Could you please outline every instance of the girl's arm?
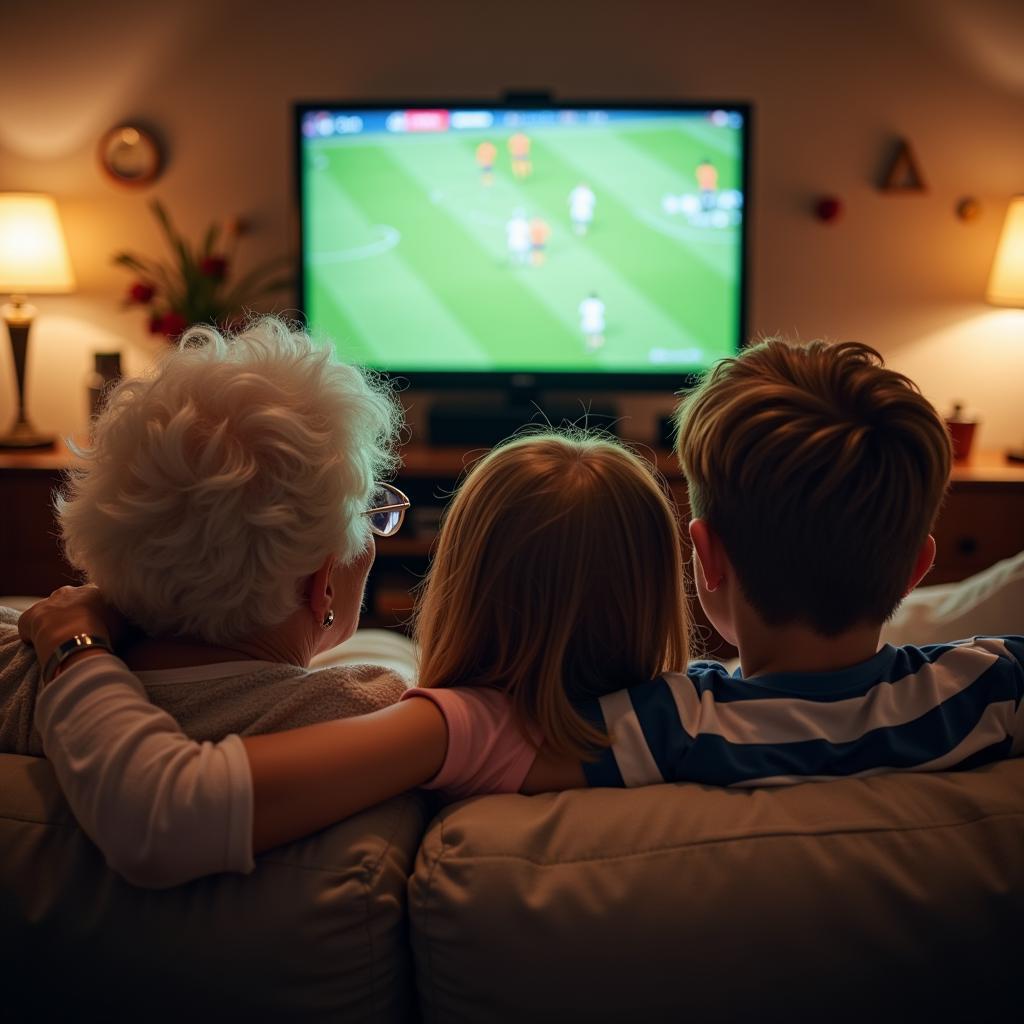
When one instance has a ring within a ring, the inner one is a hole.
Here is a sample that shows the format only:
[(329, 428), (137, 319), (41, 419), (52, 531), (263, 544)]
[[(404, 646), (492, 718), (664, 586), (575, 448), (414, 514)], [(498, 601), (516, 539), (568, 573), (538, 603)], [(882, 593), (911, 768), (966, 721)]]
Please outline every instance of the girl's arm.
[(242, 738), (232, 735), (217, 743), (190, 741), (170, 715), (151, 704), (138, 680), (122, 662), (108, 654), (79, 655), (39, 696), (35, 716), (45, 750), (76, 818), (116, 871), (132, 883), (159, 889), (215, 872), (252, 870), (252, 854), (307, 834), (430, 779), (443, 763), (448, 743), (444, 716), (428, 701), (409, 701), (362, 717), (328, 722), (273, 735)]

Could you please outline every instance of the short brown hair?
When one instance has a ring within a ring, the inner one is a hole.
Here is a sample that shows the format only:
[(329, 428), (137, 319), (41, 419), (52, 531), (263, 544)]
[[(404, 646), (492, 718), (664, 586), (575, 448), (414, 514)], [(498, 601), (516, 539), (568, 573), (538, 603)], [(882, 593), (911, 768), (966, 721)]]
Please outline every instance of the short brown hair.
[(918, 551), (932, 528), (949, 476), (952, 448), (942, 419), (909, 378), (884, 367), (881, 355), (864, 344), (812, 342), (803, 346), (772, 338), (716, 365), (699, 386), (683, 398), (678, 417), (677, 453), (687, 480), (692, 513), (706, 521), (723, 543), (745, 595), (769, 626), (804, 622), (823, 635), (835, 635), (860, 623), (882, 623), (895, 611), (905, 591)]
[(446, 511), (432, 565), (418, 603), (415, 633), (421, 647), (419, 685), (426, 687), (491, 686), (510, 693), (520, 725), (535, 724), (552, 751), (582, 758), (609, 740), (572, 708), (576, 702), (645, 681), (667, 670), (684, 671), (688, 660), (688, 618), (677, 516), (648, 463), (609, 438), (547, 434), (516, 439), (490, 452), (474, 466)]

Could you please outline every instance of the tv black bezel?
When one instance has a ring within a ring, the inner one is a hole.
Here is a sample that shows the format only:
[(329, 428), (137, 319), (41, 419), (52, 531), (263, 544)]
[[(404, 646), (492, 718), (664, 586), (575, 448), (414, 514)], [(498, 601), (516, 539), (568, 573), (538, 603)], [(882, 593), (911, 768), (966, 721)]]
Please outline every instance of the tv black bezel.
[[(501, 110), (618, 110), (695, 111), (725, 110), (742, 114), (744, 121), (744, 142), (741, 177), (744, 201), (741, 225), (741, 242), (737, 352), (747, 344), (747, 321), (750, 280), (750, 208), (753, 137), (753, 103), (746, 101), (563, 100), (544, 93), (524, 94), (493, 100), (436, 100), (297, 101), (293, 103), (293, 153), (294, 199), (298, 222), (297, 286), (300, 315), (308, 324), (304, 253), (305, 214), (302, 181), (302, 120), (307, 113), (322, 111), (343, 112), (416, 109)], [(694, 384), (701, 376), (697, 374), (630, 371), (590, 373), (579, 371), (517, 370), (405, 370), (398, 368), (377, 371), (390, 378), (399, 378), (415, 387), (434, 390), (484, 389), (554, 391), (678, 391)]]

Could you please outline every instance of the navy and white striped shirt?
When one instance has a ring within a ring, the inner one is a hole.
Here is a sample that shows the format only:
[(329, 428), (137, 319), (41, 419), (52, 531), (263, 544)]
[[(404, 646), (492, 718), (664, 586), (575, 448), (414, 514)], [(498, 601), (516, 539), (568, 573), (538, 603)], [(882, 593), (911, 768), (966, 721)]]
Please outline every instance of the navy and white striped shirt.
[(614, 744), (583, 769), (590, 786), (637, 786), (681, 780), (724, 786), (769, 786), (895, 771), (961, 770), (1024, 753), (1024, 636), (984, 637), (918, 648), (885, 646), (866, 662), (830, 674), (782, 673), (745, 679), (712, 662), (692, 662), (687, 673), (667, 673), (653, 681), (598, 698), (579, 709), (588, 719), (608, 729)]

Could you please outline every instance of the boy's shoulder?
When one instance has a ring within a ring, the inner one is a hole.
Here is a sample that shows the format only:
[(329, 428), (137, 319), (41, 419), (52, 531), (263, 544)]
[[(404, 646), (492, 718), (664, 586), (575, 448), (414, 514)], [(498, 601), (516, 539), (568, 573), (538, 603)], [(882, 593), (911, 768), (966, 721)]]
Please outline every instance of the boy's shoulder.
[(591, 786), (632, 786), (684, 780), (716, 785), (769, 786), (792, 784), (799, 781), (899, 771), (961, 770), (1024, 753), (1024, 636), (985, 636), (919, 647), (885, 645), (869, 659), (835, 672), (782, 672), (745, 678), (717, 662), (693, 662), (686, 672), (669, 673), (626, 690), (602, 696), (595, 701), (594, 723), (608, 731), (613, 744), (583, 770)]
[(978, 636), (934, 644), (894, 646), (887, 644), (866, 661), (835, 671), (816, 673), (776, 673), (748, 678), (724, 664), (712, 661), (693, 661), (685, 673), (665, 673), (661, 678), (671, 686), (681, 685), (684, 680), (701, 696), (709, 692), (715, 701), (763, 699), (773, 696), (798, 697), (823, 701), (841, 700), (864, 694), (880, 684), (905, 682), (916, 676), (932, 678), (937, 675), (978, 678), (990, 674), (1017, 679), (1024, 688), (1024, 635), (1004, 635), (1000, 636)]
[(889, 656), (885, 678), (878, 680), (894, 682), (914, 676), (931, 679), (937, 675), (955, 676), (965, 680), (977, 680), (999, 678), (1017, 682), (1019, 693), (1024, 691), (1024, 635), (981, 635), (959, 640), (918, 646), (908, 645), (882, 648)]

